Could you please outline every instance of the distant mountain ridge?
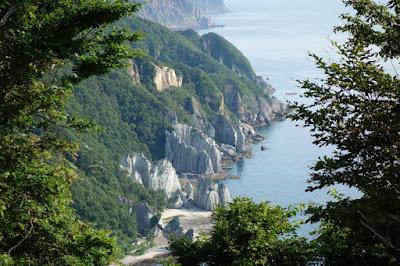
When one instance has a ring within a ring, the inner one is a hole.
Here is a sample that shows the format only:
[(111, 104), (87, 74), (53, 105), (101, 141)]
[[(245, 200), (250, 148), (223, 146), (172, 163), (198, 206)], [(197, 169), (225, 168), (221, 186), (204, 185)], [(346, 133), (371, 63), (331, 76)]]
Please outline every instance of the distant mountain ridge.
[(223, 1), (224, 0), (141, 0), (143, 7), (139, 14), (143, 18), (156, 22), (173, 30), (192, 29), (201, 29), (217, 26), (209, 16), (211, 14), (220, 14), (228, 11)]

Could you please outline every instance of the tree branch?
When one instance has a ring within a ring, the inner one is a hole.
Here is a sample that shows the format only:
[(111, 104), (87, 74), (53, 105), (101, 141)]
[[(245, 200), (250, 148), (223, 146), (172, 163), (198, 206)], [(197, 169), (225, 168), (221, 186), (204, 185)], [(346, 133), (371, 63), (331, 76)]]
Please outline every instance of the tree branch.
[(8, 19), (12, 14), (13, 13), (17, 10), (17, 5), (15, 4), (10, 7), (10, 8), (5, 14), (0, 21), (0, 27), (4, 26), (6, 23)]
[[(394, 250), (398, 252), (400, 252), (400, 249), (394, 246), (389, 239), (386, 238), (379, 233), (372, 227), (370, 226), (366, 223), (361, 220), (362, 225), (364, 226), (368, 229), (376, 236), (385, 244)], [(367, 220), (367, 218), (361, 211), (357, 210), (357, 211), (361, 216), (363, 219)]]
[(23, 243), (28, 237), (31, 233), (33, 229), (33, 222), (31, 219), (30, 224), (31, 226), (28, 232), (23, 239), (14, 246), (9, 249), (8, 254), (11, 254), (11, 252)]

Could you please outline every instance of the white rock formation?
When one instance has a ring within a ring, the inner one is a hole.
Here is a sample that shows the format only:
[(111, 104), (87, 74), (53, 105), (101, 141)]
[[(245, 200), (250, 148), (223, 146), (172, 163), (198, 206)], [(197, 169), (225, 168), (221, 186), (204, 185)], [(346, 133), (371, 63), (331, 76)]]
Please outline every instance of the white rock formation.
[(223, 183), (218, 185), (218, 192), (220, 200), (220, 205), (223, 207), (227, 207), (232, 201), (230, 194), (230, 193), (227, 186)]
[(175, 124), (173, 133), (167, 132), (166, 145), (165, 149), (166, 153), (166, 158), (171, 161), (175, 169), (180, 173), (203, 174), (213, 174), (222, 171), (221, 162), (221, 155), (218, 146), (213, 139), (209, 138), (203, 133), (197, 129), (184, 124)]
[(129, 60), (128, 69), (128, 73), (131, 77), (134, 85), (139, 84), (141, 84), (139, 71), (137, 65), (132, 61), (134, 60)]
[(168, 89), (172, 87), (181, 87), (183, 82), (183, 78), (180, 76), (176, 74), (175, 70), (167, 67), (160, 67), (156, 65), (154, 65), (154, 69), (155, 73), (154, 78), (154, 83), (158, 91), (162, 91)]
[(149, 188), (155, 190), (164, 190), (166, 194), (167, 198), (171, 198), (176, 194), (181, 192), (181, 187), (179, 179), (174, 168), (171, 163), (167, 160), (162, 160), (157, 163), (153, 170), (153, 172), (150, 177)]
[(146, 159), (146, 158), (143, 154), (134, 152), (129, 154), (128, 155), (128, 156), (122, 160), (120, 167), (122, 169), (127, 171), (129, 177), (130, 177), (135, 181), (145, 186), (146, 187), (148, 187), (148, 183), (152, 166), (151, 165), (150, 161)]
[(151, 162), (142, 154), (132, 152), (123, 160), (120, 166), (123, 169), (127, 171), (128, 175), (132, 178), (134, 182), (138, 182), (148, 189), (159, 190), (165, 191), (165, 194), (168, 199), (175, 199), (177, 200), (171, 205), (175, 208), (180, 208), (183, 203), (180, 197), (182, 191), (179, 179), (174, 167), (172, 165), (168, 160), (162, 160), (158, 162), (154, 167)]
[[(229, 190), (225, 184), (218, 184), (214, 182), (208, 178), (201, 178), (193, 182), (194, 193), (194, 197), (193, 203), (200, 208), (210, 211), (214, 211), (218, 207), (226, 207), (231, 201)], [(186, 191), (186, 185), (185, 188)]]

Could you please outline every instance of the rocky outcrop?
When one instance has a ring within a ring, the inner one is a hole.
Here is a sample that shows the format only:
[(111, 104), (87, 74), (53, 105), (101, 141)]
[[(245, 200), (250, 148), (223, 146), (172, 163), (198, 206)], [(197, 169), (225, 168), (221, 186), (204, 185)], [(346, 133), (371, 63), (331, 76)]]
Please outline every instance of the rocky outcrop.
[(197, 129), (184, 124), (174, 124), (172, 132), (166, 132), (166, 147), (165, 145), (166, 158), (173, 163), (172, 164), (178, 173), (203, 174), (213, 174), (222, 171), (221, 162), (221, 157), (219, 149), (214, 140), (210, 138)]
[(166, 194), (167, 198), (171, 198), (181, 191), (181, 186), (178, 177), (174, 168), (171, 163), (167, 160), (160, 160), (155, 166), (149, 180), (149, 184), (148, 188), (155, 190), (155, 191), (160, 190), (164, 190)]
[(233, 157), (237, 156), (237, 152), (235, 147), (231, 145), (225, 144), (221, 144), (220, 147), (221, 152), (226, 156)]
[(203, 209), (210, 211), (214, 211), (218, 207), (225, 207), (231, 202), (231, 198), (228, 189), (225, 184), (217, 184), (210, 179), (205, 177), (193, 181), (194, 193), (194, 198), (193, 200), (194, 204)]
[(283, 119), (287, 108), (287, 106), (275, 97), (271, 97), (267, 99), (262, 97), (258, 97), (257, 99), (259, 111), (258, 120), (263, 121), (269, 122)]
[(135, 152), (128, 154), (128, 156), (122, 160), (120, 167), (122, 169), (127, 171), (129, 177), (131, 177), (133, 181), (135, 181), (145, 186), (146, 187), (148, 187), (149, 183), (149, 179), (152, 165), (151, 165), (150, 161), (146, 159), (146, 158), (143, 154), (139, 153), (133, 153)]
[(280, 120), (284, 118), (287, 106), (275, 97), (267, 95), (254, 97), (252, 96), (242, 96), (237, 88), (230, 86), (226, 86), (224, 95), (225, 103), (228, 107), (231, 110), (238, 116), (241, 122), (248, 124), (254, 127), (260, 127), (268, 125), (273, 121)]
[(170, 237), (172, 236), (178, 238), (186, 237), (187, 239), (192, 240), (195, 238), (195, 232), (193, 228), (188, 228), (186, 227), (191, 226), (187, 224), (188, 221), (185, 222), (183, 218), (176, 216), (170, 221), (168, 223), (162, 230), (162, 234), (168, 239), (172, 238)]
[(263, 140), (264, 140), (264, 136), (261, 134), (255, 129), (250, 125), (245, 123), (241, 123), (241, 130), (243, 133), (247, 141), (254, 143), (257, 143)]
[(191, 117), (193, 122), (196, 126), (199, 129), (203, 132), (204, 132), (213, 139), (215, 136), (215, 130), (213, 126), (208, 120), (202, 111), (200, 103), (193, 97), (189, 97), (191, 98), (186, 99), (184, 104), (184, 108), (187, 113), (192, 116)]
[(142, 202), (137, 205), (135, 209), (136, 217), (136, 221), (138, 232), (143, 235), (145, 234), (146, 230), (150, 227), (151, 221), (151, 219), (153, 216), (149, 207), (147, 203), (146, 202)]
[(132, 61), (134, 60), (129, 60), (128, 69), (128, 73), (132, 79), (132, 81), (134, 85), (141, 84), (139, 71), (137, 65)]
[[(154, 190), (161, 190), (165, 191), (165, 194), (168, 199), (174, 198), (179, 199), (181, 191), (181, 187), (179, 179), (177, 174), (174, 168), (171, 163), (167, 160), (158, 161), (154, 167), (151, 162), (141, 153), (137, 153), (131, 152), (127, 157), (123, 159), (120, 167), (127, 172), (134, 182), (137, 182), (141, 184), (146, 188)], [(173, 205), (181, 207), (182, 203), (173, 202)]]
[(202, 14), (213, 10), (213, 13), (218, 13), (223, 12), (225, 6), (219, 3), (221, 0), (214, 4), (214, 0), (138, 0), (144, 3), (144, 7), (140, 10), (139, 15), (144, 18), (151, 20), (169, 28), (177, 30), (190, 28), (197, 29), (208, 28), (214, 26), (214, 22), (209, 18)]
[(175, 70), (167, 67), (160, 67), (156, 65), (154, 65), (154, 83), (157, 90), (158, 91), (162, 91), (168, 89), (172, 87), (181, 87), (183, 82), (183, 78), (180, 76), (176, 74)]
[(230, 193), (227, 186), (223, 183), (218, 185), (218, 192), (220, 200), (220, 206), (225, 207), (226, 207), (232, 202), (231, 198)]
[(235, 126), (226, 116), (222, 115), (217, 115), (214, 119), (213, 124), (215, 128), (215, 139), (220, 143), (227, 144), (235, 147), (236, 151), (240, 153), (245, 152), (245, 147), (246, 141), (245, 136), (241, 130), (240, 126)]
[(176, 237), (179, 238), (183, 237), (185, 235), (183, 229), (183, 228), (181, 225), (180, 218), (178, 217), (174, 217), (163, 229), (163, 233), (164, 233), (168, 236), (172, 235), (171, 234)]

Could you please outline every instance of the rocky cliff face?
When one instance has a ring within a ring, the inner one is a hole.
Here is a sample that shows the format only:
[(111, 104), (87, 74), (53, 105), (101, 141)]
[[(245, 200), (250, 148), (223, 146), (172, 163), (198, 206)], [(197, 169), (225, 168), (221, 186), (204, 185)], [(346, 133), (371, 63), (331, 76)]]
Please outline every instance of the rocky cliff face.
[(151, 169), (151, 165), (150, 161), (146, 159), (146, 158), (143, 154), (139, 154), (134, 152), (130, 153), (127, 157), (122, 160), (120, 167), (125, 170), (127, 171), (129, 177), (131, 177), (133, 181), (137, 182), (147, 187)]
[(222, 171), (221, 162), (221, 156), (217, 145), (214, 140), (207, 136), (198, 129), (189, 126), (184, 124), (176, 124), (172, 127), (175, 129), (171, 132), (167, 132), (165, 149), (166, 153), (166, 158), (173, 163), (172, 164), (179, 173), (204, 174), (213, 174)]
[(213, 0), (149, 0), (140, 2), (144, 2), (144, 6), (138, 14), (143, 18), (151, 20), (172, 29), (204, 28), (208, 28), (214, 25), (213, 21), (204, 14), (209, 13), (218, 13), (225, 12), (226, 10), (225, 6), (221, 0), (217, 1)]
[(180, 87), (182, 86), (183, 78), (179, 75), (176, 74), (175, 70), (167, 67), (160, 67), (156, 65), (154, 65), (154, 83), (157, 90), (158, 91), (162, 91), (168, 89), (172, 87)]
[(226, 207), (231, 201), (231, 199), (229, 191), (225, 184), (218, 184), (214, 182), (208, 178), (201, 178), (191, 183), (193, 187), (194, 192), (193, 197), (193, 203), (199, 207), (206, 210), (213, 211), (218, 207)]
[(224, 96), (225, 103), (239, 118), (242, 122), (253, 126), (254, 127), (260, 127), (268, 125), (273, 121), (280, 120), (284, 118), (287, 106), (275, 97), (270, 96), (266, 97), (258, 96), (254, 97), (246, 96), (242, 96), (237, 88), (233, 86), (226, 86)]
[(166, 197), (169, 199), (174, 198), (181, 193), (181, 187), (179, 179), (174, 168), (170, 162), (166, 160), (162, 160), (158, 162), (154, 165), (142, 154), (132, 152), (121, 162), (121, 168), (126, 171), (133, 181), (142, 184), (146, 188), (151, 189), (156, 191), (161, 190), (165, 191)]
[(128, 66), (128, 73), (131, 77), (134, 85), (141, 84), (139, 71), (137, 65), (132, 61), (134, 60), (130, 60)]
[(135, 209), (136, 220), (138, 231), (140, 234), (144, 235), (146, 231), (149, 227), (150, 225), (151, 219), (153, 215), (148, 204), (144, 202), (138, 204)]
[(224, 115), (217, 115), (214, 119), (213, 124), (215, 128), (215, 138), (219, 143), (231, 145), (235, 148), (237, 152), (241, 153), (245, 151), (245, 146), (246, 142), (245, 137), (239, 126), (237, 126)]
[(228, 10), (223, 0), (192, 0), (192, 2), (196, 4), (196, 5), (202, 12), (207, 14), (208, 13), (214, 14), (217, 13), (223, 13), (228, 12)]
[(154, 166), (153, 172), (150, 176), (149, 188), (155, 190), (155, 191), (160, 190), (164, 190), (166, 194), (167, 198), (172, 198), (181, 192), (181, 185), (178, 177), (174, 168), (171, 163), (167, 160), (161, 160)]

